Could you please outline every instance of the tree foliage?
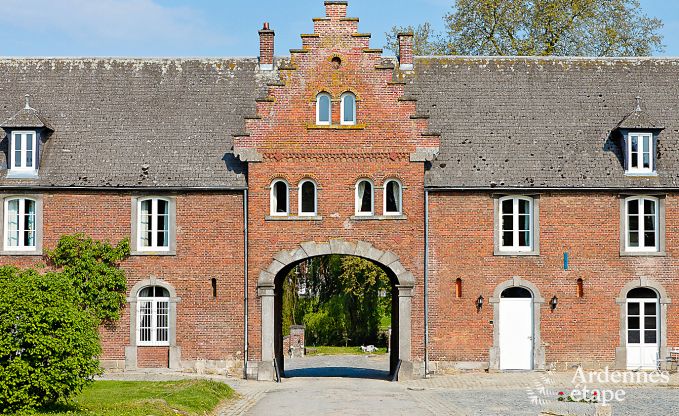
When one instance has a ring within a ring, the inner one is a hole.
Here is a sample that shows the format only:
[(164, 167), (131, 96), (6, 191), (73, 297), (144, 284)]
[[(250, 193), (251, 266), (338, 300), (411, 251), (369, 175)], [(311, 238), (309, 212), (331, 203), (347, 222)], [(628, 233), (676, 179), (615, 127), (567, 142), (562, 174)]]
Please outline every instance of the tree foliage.
[(98, 356), (101, 352), (98, 329), (100, 323), (110, 323), (119, 318), (127, 283), (119, 264), (129, 253), (129, 246), (126, 240), (116, 246), (92, 240), (80, 234), (61, 237), (54, 251), (47, 252), (47, 258), (55, 270), (23, 270), (10, 266), (0, 267), (0, 413), (20, 412), (66, 400), (82, 390), (100, 371)]
[(284, 333), (288, 330), (290, 324), (305, 324), (307, 344), (326, 345), (361, 345), (378, 343), (380, 321), (391, 313), (390, 282), (384, 271), (372, 262), (356, 257), (331, 255), (308, 260), (300, 264), (285, 277), (283, 297), (283, 311)]
[[(546, 56), (550, 55), (591, 56), (640, 56), (649, 55), (663, 50), (662, 37), (659, 32), (663, 24), (660, 19), (648, 17), (641, 8), (638, 0), (456, 0), (453, 11), (444, 16), (445, 33), (435, 34), (426, 23), (415, 29), (415, 40), (421, 47), (417, 54)], [(394, 34), (403, 29), (395, 26), (387, 37), (387, 49), (397, 52), (398, 46)]]

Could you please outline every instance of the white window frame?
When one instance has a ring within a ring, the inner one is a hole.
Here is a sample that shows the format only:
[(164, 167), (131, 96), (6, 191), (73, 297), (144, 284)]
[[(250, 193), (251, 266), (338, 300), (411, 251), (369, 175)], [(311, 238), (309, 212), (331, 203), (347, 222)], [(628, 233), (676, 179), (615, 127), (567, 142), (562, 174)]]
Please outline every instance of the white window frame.
[[(535, 243), (535, 223), (534, 198), (521, 195), (513, 195), (500, 198), (498, 202), (498, 210), (497, 214), (498, 218), (498, 249), (502, 252), (530, 252), (534, 251)], [(529, 232), (530, 246), (518, 246), (519, 236), (519, 203), (520, 199), (529, 202), (529, 221), (530, 227)], [(512, 227), (513, 235), (512, 240), (513, 244), (510, 246), (503, 245), (503, 210), (502, 208), (503, 202), (509, 200), (513, 200), (512, 220), (513, 222)]]
[[(633, 196), (624, 199), (624, 224), (625, 251), (629, 252), (644, 253), (660, 251), (660, 202), (659, 198), (648, 196)], [(646, 248), (644, 239), (645, 228), (644, 219), (645, 215), (644, 208), (644, 200), (649, 200), (655, 202), (655, 215), (654, 219), (655, 235), (655, 245), (647, 247)], [(639, 247), (631, 247), (629, 244), (629, 223), (628, 202), (637, 200), (639, 211), (639, 227), (638, 231), (639, 235)]]
[[(270, 215), (273, 216), (280, 216), (278, 217), (287, 216), (290, 214), (290, 188), (289, 184), (286, 180), (282, 179), (276, 179), (271, 182), (270, 191)], [(275, 186), (279, 182), (284, 184), (286, 188), (286, 212), (276, 212), (276, 199), (274, 198)]]
[[(38, 153), (37, 148), (37, 131), (27, 130), (22, 130), (20, 131), (12, 131), (11, 136), (11, 141), (9, 150), (11, 163), (10, 170), (16, 172), (37, 172), (37, 157)], [(27, 134), (32, 134), (33, 137), (32, 142), (32, 151), (33, 155), (32, 162), (32, 166), (28, 167), (26, 161), (27, 149), (26, 145), (27, 141), (25, 138)], [(21, 143), (20, 153), (21, 157), (21, 166), (16, 166), (16, 161), (15, 142), (20, 137)]]
[[(355, 185), (355, 216), (375, 216), (375, 207), (374, 209), (375, 201), (375, 187), (373, 181), (365, 178), (362, 178), (357, 181)], [(359, 188), (360, 183), (365, 181), (371, 185), (371, 212), (361, 212), (360, 209), (362, 204), (362, 200), (358, 196)]]
[[(652, 174), (655, 169), (655, 157), (653, 137), (653, 133), (647, 133), (629, 132), (627, 135), (627, 150), (626, 154), (627, 162), (627, 173), (634, 174)], [(643, 168), (643, 143), (644, 139), (648, 139), (649, 147), (649, 168)], [(636, 137), (638, 142), (637, 161), (637, 166), (632, 166), (632, 137)]]
[[(346, 92), (341, 95), (340, 106), (340, 121), (341, 125), (356, 125), (356, 114), (357, 100), (356, 95), (350, 92)], [(352, 120), (350, 121), (345, 121), (345, 99), (349, 96), (353, 97), (354, 103), (353, 109)]]
[[(156, 197), (152, 197), (148, 198), (139, 198), (137, 202), (137, 250), (141, 252), (169, 252), (171, 243), (172, 233), (170, 221), (172, 221), (171, 208), (171, 202), (169, 199)], [(157, 234), (158, 230), (156, 228), (158, 213), (158, 201), (161, 200), (167, 203), (168, 210), (166, 223), (167, 225), (167, 246), (157, 246)], [(142, 203), (151, 200), (151, 225), (150, 223), (152, 240), (150, 246), (144, 246), (142, 243), (142, 234), (143, 230), (142, 225)]]
[[(391, 178), (384, 181), (383, 194), (383, 213), (386, 217), (386, 215), (393, 215), (397, 216), (403, 214), (403, 186), (400, 180), (395, 179)], [(392, 211), (394, 212), (387, 211), (387, 206), (388, 186), (389, 182), (395, 182), (398, 186), (398, 204), (397, 211)]]
[[(136, 313), (137, 317), (136, 340), (137, 346), (170, 346), (171, 332), (170, 316), (171, 312), (170, 297), (142, 297), (137, 294), (137, 308)], [(167, 305), (167, 341), (157, 341), (157, 331), (158, 303), (165, 302)], [(142, 304), (146, 302), (151, 302), (151, 326), (150, 328), (151, 340), (147, 341), (142, 341), (141, 338)], [(146, 287), (139, 290), (138, 294), (142, 292), (140, 291), (146, 288)]]
[[(3, 243), (4, 251), (11, 252), (33, 252), (37, 250), (39, 233), (38, 231), (39, 223), (38, 221), (39, 215), (38, 211), (39, 205), (38, 201), (32, 198), (15, 197), (5, 198), (4, 204)], [(9, 203), (17, 199), (19, 203), (18, 209), (19, 221), (18, 225), (19, 237), (17, 246), (11, 246), (8, 244), (9, 222)], [(25, 214), (25, 207), (26, 201), (30, 201), (34, 203), (34, 217), (33, 222), (35, 226), (34, 232), (33, 245), (29, 246), (24, 245), (24, 232), (26, 231), (23, 227), (23, 223), (22, 218)]]
[[(318, 205), (317, 207), (318, 195), (318, 188), (316, 182), (310, 179), (304, 179), (299, 183), (298, 188), (298, 216), (317, 216), (317, 211)], [(313, 212), (302, 212), (302, 199), (303, 195), (302, 188), (305, 183), (311, 183), (314, 188), (314, 208)]]
[[(323, 92), (316, 95), (316, 125), (331, 125), (332, 121), (332, 98), (329, 93)], [(320, 118), (321, 113), (320, 112), (320, 105), (319, 105), (321, 97), (327, 97), (329, 101), (328, 112), (328, 121), (321, 121)]]

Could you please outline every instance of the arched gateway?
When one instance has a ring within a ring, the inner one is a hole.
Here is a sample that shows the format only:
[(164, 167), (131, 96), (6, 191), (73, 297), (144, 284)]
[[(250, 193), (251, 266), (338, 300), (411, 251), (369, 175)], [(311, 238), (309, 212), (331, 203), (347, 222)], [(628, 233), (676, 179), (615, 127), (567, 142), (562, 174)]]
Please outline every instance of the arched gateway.
[(397, 371), (400, 380), (412, 377), (413, 370), (411, 354), (411, 302), (415, 281), (413, 275), (405, 269), (397, 255), (390, 251), (383, 251), (364, 241), (353, 242), (339, 239), (335, 239), (328, 242), (305, 242), (290, 250), (284, 250), (277, 253), (268, 268), (260, 273), (257, 286), (257, 292), (261, 302), (261, 352), (262, 360), (259, 364), (257, 378), (261, 380), (272, 380), (275, 374), (274, 359), (282, 362), (282, 347), (278, 341), (277, 319), (280, 319), (276, 306), (277, 278), (285, 274), (293, 267), (305, 259), (326, 255), (344, 255), (360, 257), (372, 261), (381, 267), (388, 275), (394, 288), (393, 292), (394, 306), (392, 310), (392, 329), (392, 355), (390, 361), (390, 369), (392, 373)]

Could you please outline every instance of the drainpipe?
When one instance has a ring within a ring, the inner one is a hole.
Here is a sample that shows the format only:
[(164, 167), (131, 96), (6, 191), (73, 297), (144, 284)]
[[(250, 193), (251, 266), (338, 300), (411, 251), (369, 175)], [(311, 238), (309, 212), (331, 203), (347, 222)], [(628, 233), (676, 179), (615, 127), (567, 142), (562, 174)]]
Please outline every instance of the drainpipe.
[(424, 223), (424, 322), (425, 332), (424, 336), (425, 370), (425, 377), (428, 377), (429, 373), (429, 353), (428, 349), (429, 345), (429, 337), (428, 300), (428, 280), (429, 258), (429, 223), (428, 225), (429, 217), (429, 192), (425, 188), (425, 197), (424, 204), (425, 202)]
[(244, 379), (247, 379), (248, 353), (248, 347), (249, 343), (248, 338), (248, 310), (249, 306), (248, 277), (248, 190), (244, 189), (244, 203), (243, 201), (244, 208), (244, 368)]

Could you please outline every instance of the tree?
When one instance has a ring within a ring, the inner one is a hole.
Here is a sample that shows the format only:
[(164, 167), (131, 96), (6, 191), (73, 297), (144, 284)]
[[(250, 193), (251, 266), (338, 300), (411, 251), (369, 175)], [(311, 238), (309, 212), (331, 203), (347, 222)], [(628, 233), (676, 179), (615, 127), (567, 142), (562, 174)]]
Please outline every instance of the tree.
[[(417, 52), (424, 55), (435, 53), (458, 55), (507, 55), (530, 56), (566, 55), (575, 56), (638, 56), (649, 55), (663, 50), (662, 37), (659, 32), (664, 23), (659, 19), (649, 17), (641, 11), (639, 0), (456, 0), (453, 11), (444, 16), (445, 34), (432, 34), (430, 30), (419, 32), (427, 38), (418, 40), (421, 45), (434, 45)], [(388, 36), (389, 42), (387, 48), (395, 51), (397, 46), (393, 41), (393, 34), (402, 29), (396, 26)]]
[(394, 53), (398, 53), (398, 33), (413, 33), (413, 54), (419, 56), (432, 55), (444, 53), (440, 44), (435, 37), (435, 34), (430, 23), (427, 22), (416, 27), (410, 26), (394, 26), (391, 32), (387, 32), (386, 35), (387, 46), (385, 48), (394, 52)]

